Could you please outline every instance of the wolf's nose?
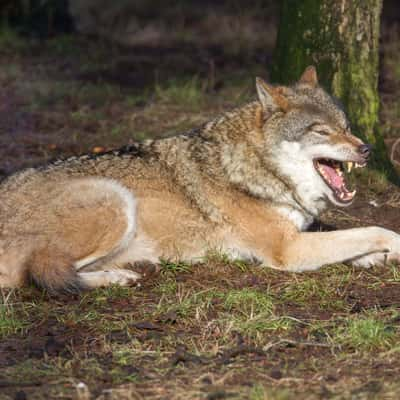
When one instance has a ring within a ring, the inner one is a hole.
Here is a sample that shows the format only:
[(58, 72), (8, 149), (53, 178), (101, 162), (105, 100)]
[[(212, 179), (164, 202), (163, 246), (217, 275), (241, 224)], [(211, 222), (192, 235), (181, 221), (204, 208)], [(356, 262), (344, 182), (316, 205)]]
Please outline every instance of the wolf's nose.
[(368, 144), (362, 144), (364, 145), (360, 145), (358, 149), (359, 152), (363, 157), (368, 158), (371, 152), (372, 148), (372, 146)]

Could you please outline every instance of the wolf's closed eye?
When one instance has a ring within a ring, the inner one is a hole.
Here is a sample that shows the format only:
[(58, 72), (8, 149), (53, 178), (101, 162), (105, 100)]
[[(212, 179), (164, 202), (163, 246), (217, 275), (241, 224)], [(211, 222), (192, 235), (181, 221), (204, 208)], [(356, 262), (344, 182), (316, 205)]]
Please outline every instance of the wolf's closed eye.
[(313, 129), (313, 132), (317, 133), (324, 136), (329, 136), (330, 134), (331, 133), (325, 130), (319, 129)]
[(330, 128), (329, 130), (326, 126), (319, 124), (321, 123), (315, 123), (309, 126), (309, 130), (313, 132), (321, 135), (326, 136), (330, 135)]

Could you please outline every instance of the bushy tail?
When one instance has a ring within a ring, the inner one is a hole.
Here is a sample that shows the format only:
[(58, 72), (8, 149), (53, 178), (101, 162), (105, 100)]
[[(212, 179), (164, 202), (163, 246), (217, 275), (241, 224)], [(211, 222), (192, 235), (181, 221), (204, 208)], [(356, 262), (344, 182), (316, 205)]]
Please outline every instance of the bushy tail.
[(29, 263), (29, 269), (28, 269), (31, 280), (39, 286), (46, 289), (51, 293), (76, 293), (86, 289), (85, 285), (74, 267), (72, 259), (59, 251), (55, 251), (50, 248), (45, 248), (35, 252)]

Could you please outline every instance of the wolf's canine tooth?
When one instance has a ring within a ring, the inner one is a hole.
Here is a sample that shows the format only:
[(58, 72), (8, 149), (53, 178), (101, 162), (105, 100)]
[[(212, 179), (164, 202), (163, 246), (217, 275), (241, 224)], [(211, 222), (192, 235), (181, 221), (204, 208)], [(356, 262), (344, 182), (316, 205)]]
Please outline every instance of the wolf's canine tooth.
[(346, 168), (348, 173), (350, 173), (353, 167), (353, 165), (354, 163), (350, 161), (348, 163), (347, 161)]

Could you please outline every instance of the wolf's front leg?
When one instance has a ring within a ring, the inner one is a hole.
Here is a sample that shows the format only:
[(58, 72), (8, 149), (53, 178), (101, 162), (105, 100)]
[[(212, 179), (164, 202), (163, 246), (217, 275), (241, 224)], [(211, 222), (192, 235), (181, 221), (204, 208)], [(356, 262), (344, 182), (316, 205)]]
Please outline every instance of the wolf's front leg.
[(308, 232), (300, 233), (294, 238), (286, 243), (282, 244), (281, 252), (275, 257), (276, 267), (282, 269), (298, 272), (317, 269), (324, 265), (351, 261), (354, 265), (368, 267), (375, 263), (382, 264), (389, 262), (400, 263), (400, 235), (392, 231), (377, 227), (369, 227), (367, 228), (358, 228), (328, 232), (322, 232), (314, 233)]

